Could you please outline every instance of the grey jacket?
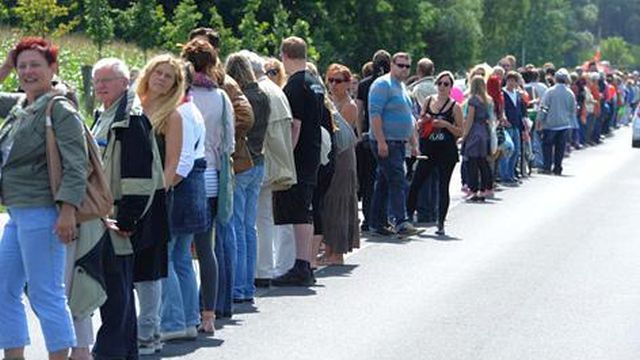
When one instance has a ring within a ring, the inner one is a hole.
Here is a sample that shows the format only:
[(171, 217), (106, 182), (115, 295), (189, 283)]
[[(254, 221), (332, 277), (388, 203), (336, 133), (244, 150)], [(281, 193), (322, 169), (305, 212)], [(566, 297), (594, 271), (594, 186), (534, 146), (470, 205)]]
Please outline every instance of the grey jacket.
[(25, 94), (7, 93), (0, 93), (0, 117), (6, 118), (0, 129), (0, 148), (5, 148), (8, 144), (12, 144), (1, 161), (2, 171), (0, 182), (3, 204), (7, 206), (24, 207), (52, 206), (57, 202), (65, 202), (78, 207), (85, 195), (87, 152), (82, 121), (78, 112), (70, 102), (57, 101), (52, 108), (52, 123), (61, 157), (63, 170), (60, 188), (56, 194), (52, 194), (47, 167), (45, 139), (45, 110), (52, 93), (44, 94), (27, 107)]
[(576, 115), (576, 102), (574, 94), (569, 87), (563, 84), (557, 84), (547, 90), (542, 99), (542, 109), (547, 109), (546, 114), (545, 114), (544, 110), (540, 111), (537, 121), (541, 121), (542, 130), (557, 130), (570, 128), (573, 121)]

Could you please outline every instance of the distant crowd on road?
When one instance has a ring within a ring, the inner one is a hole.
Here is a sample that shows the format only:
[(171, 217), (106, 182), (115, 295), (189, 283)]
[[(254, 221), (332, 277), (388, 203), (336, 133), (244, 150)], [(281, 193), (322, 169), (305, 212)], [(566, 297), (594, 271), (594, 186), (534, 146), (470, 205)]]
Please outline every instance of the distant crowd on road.
[[(0, 82), (15, 70), (21, 89), (0, 93), (0, 185), (2, 201), (10, 216), (0, 241), (0, 342), (6, 359), (22, 359), (30, 338), (22, 296), (26, 293), (42, 328), (50, 359), (132, 359), (161, 352), (166, 341), (214, 336), (216, 319), (232, 318), (235, 305), (254, 302), (257, 286), (314, 286), (317, 267), (344, 265), (344, 255), (359, 247), (361, 235), (412, 237), (435, 225), (436, 235), (446, 237), (445, 226), (450, 200), (450, 181), (459, 161), (464, 197), (470, 203), (490, 201), (500, 188), (519, 186), (534, 169), (543, 174), (563, 174), (563, 160), (570, 151), (600, 144), (613, 130), (628, 123), (640, 99), (640, 74), (616, 71), (597, 59), (570, 70), (552, 65), (517, 67), (516, 57), (507, 55), (494, 66), (479, 63), (461, 80), (449, 71), (436, 72), (436, 65), (429, 58), (420, 58), (411, 77), (412, 59), (409, 53), (378, 50), (357, 74), (342, 64), (332, 63), (323, 74), (308, 60), (306, 40), (294, 36), (282, 40), (279, 60), (245, 50), (229, 55), (224, 63), (218, 56), (222, 38), (211, 28), (194, 29), (178, 57), (167, 54), (154, 57), (134, 76), (123, 59), (103, 58), (92, 67), (93, 88), (100, 105), (86, 129), (74, 91), (58, 78), (57, 47), (48, 40), (31, 36), (19, 40), (0, 68)], [(89, 208), (90, 216), (81, 215), (88, 204), (100, 203), (93, 189), (102, 184), (109, 196), (108, 213)], [(99, 308), (101, 327), (94, 335), (91, 316)], [(101, 168), (89, 167), (94, 147), (101, 161)], [(54, 151), (59, 157), (59, 174), (52, 173)]]

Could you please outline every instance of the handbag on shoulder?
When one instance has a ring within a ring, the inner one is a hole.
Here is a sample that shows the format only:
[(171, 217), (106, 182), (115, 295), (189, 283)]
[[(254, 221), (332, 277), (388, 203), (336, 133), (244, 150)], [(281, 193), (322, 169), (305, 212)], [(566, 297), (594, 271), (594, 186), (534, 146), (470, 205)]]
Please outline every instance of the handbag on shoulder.
[[(113, 197), (103, 169), (100, 154), (96, 142), (87, 126), (83, 122), (85, 140), (88, 152), (87, 171), (86, 190), (82, 201), (80, 205), (76, 210), (76, 221), (79, 223), (94, 219), (108, 216), (112, 209), (113, 203)], [(70, 101), (62, 95), (54, 95), (49, 101), (46, 108), (45, 118), (46, 134), (46, 156), (51, 190), (55, 194), (59, 189), (62, 177), (62, 167), (60, 154), (56, 141), (55, 133), (53, 129), (51, 114), (53, 106), (56, 101)]]

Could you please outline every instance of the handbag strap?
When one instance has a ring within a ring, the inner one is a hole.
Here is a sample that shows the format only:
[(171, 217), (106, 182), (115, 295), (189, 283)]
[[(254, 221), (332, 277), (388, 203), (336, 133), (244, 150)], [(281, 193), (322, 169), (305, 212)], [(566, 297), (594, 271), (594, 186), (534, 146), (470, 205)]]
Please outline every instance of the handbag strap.
[(224, 92), (224, 90), (218, 90), (222, 95), (222, 119), (223, 125), (222, 144), (225, 149), (227, 145), (229, 140), (227, 134), (228, 134), (229, 126), (227, 122), (228, 111), (226, 103), (227, 99), (227, 95)]
[(45, 148), (46, 156), (50, 187), (53, 194), (55, 195), (60, 185), (62, 176), (62, 167), (60, 153), (56, 143), (55, 131), (53, 130), (52, 117), (52, 110), (56, 101), (68, 101), (67, 98), (60, 94), (55, 94), (49, 99), (45, 109)]

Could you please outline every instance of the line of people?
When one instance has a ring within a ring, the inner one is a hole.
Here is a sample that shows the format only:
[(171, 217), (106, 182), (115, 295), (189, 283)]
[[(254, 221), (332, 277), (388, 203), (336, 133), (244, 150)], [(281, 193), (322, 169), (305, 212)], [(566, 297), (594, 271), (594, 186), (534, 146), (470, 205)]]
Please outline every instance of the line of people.
[[(615, 127), (629, 122), (630, 108), (639, 103), (638, 74), (603, 74), (593, 62), (579, 75), (546, 64), (542, 71), (528, 65), (515, 72), (515, 57), (507, 56), (493, 68), (483, 63), (472, 68), (465, 83), (446, 70), (436, 75), (432, 60), (419, 59), (415, 77), (409, 77), (412, 65), (409, 53), (379, 50), (363, 68), (361, 81), (344, 65), (331, 63), (323, 77), (307, 57), (307, 42), (295, 36), (282, 40), (280, 61), (245, 50), (229, 55), (224, 63), (219, 59), (220, 35), (211, 28), (193, 29), (179, 57), (166, 54), (151, 58), (135, 80), (123, 59), (103, 58), (92, 67), (93, 87), (100, 104), (90, 130), (102, 154), (103, 168), (115, 200), (110, 218), (78, 222), (75, 213), (85, 191), (87, 153), (81, 121), (73, 91), (57, 78), (57, 47), (43, 38), (24, 37), (8, 55), (0, 70), (0, 82), (15, 70), (20, 83), (20, 92), (0, 94), (0, 152), (2, 201), (11, 216), (0, 244), (0, 323), (0, 345), (7, 359), (22, 359), (29, 337), (22, 298), (25, 291), (40, 321), (50, 359), (81, 359), (133, 359), (161, 351), (166, 341), (214, 335), (216, 319), (232, 318), (234, 304), (253, 303), (257, 286), (313, 286), (317, 266), (343, 265), (345, 254), (360, 246), (361, 234), (410, 236), (424, 231), (424, 223), (436, 223), (436, 234), (444, 237), (451, 177), (461, 159), (462, 185), (472, 203), (492, 197), (497, 183), (517, 187), (530, 165), (560, 175), (565, 149), (599, 143)], [(61, 93), (70, 99), (54, 103), (51, 117), (64, 166), (61, 189), (51, 191), (47, 170), (44, 129), (47, 105)], [(90, 314), (100, 308), (101, 327), (94, 336)], [(193, 257), (197, 258), (199, 273), (194, 270)], [(361, 199), (363, 219), (358, 218)]]

